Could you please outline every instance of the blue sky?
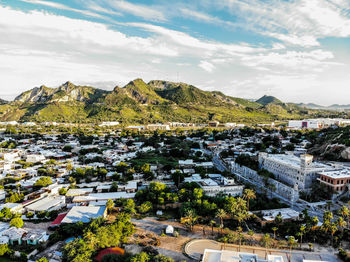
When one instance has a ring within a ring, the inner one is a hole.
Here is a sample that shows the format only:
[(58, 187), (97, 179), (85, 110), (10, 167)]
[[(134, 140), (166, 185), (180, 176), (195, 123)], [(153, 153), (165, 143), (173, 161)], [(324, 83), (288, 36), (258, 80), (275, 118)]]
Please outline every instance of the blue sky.
[(313, 102), (327, 105), (335, 103), (350, 104), (350, 0), (210, 0), (175, 1), (65, 0), (0, 0), (0, 97), (11, 100), (21, 92), (43, 84), (54, 88), (68, 80), (78, 84), (88, 84), (110, 90), (116, 85), (122, 86), (132, 79), (141, 77), (146, 81), (157, 79), (186, 82), (206, 90), (219, 90), (228, 95), (249, 98), (258, 98), (265, 94), (273, 95), (287, 102)]

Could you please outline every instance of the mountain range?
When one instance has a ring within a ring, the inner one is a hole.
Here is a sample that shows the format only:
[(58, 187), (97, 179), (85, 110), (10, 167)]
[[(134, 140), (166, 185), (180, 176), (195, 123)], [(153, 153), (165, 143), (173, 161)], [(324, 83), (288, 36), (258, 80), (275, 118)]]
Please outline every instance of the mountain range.
[(284, 103), (273, 96), (265, 96), (255, 101), (234, 97), (227, 96), (221, 92), (215, 91), (204, 91), (192, 85), (159, 80), (153, 80), (147, 83), (140, 79), (135, 79), (123, 87), (116, 86), (111, 92), (89, 86), (82, 86), (67, 82), (56, 88), (47, 87), (43, 85), (24, 92), (18, 96), (11, 103), (0, 99), (0, 121), (30, 121), (43, 122), (47, 121), (66, 122), (84, 122), (96, 123), (102, 121), (120, 121), (124, 123), (153, 123), (171, 121), (201, 123), (211, 120), (217, 120), (221, 122), (245, 122), (254, 123), (278, 120), (303, 118), (322, 115), (323, 111), (311, 109), (290, 103)]

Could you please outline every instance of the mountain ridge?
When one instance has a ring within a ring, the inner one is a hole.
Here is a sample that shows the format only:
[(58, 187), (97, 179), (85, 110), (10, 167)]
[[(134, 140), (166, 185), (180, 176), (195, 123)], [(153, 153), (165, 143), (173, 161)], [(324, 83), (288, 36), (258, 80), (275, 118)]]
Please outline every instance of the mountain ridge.
[(218, 91), (204, 91), (190, 84), (173, 82), (162, 80), (152, 80), (147, 83), (139, 78), (131, 81), (123, 87), (116, 86), (113, 90), (109, 91), (89, 86), (76, 85), (68, 81), (56, 88), (52, 88), (45, 86), (36, 87), (22, 93), (12, 102), (0, 105), (0, 121), (14, 120), (19, 121), (32, 121), (43, 122), (47, 121), (80, 122), (119, 121), (129, 123), (151, 123), (171, 121), (201, 123), (213, 119), (223, 122), (263, 122), (293, 118), (301, 118), (305, 116), (310, 116), (314, 113), (292, 104), (286, 104), (276, 98), (266, 96), (260, 99), (260, 103), (250, 101), (246, 99), (228, 96)]

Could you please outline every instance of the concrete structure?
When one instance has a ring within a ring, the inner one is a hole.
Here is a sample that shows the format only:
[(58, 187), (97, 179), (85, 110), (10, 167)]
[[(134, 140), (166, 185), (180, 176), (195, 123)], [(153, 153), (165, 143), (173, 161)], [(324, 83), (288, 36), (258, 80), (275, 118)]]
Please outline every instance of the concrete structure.
[(40, 162), (45, 160), (45, 156), (40, 154), (30, 154), (26, 156), (26, 162), (33, 163)]
[(91, 221), (91, 219), (102, 217), (105, 217), (107, 213), (107, 210), (105, 206), (97, 207), (99, 206), (74, 206), (67, 214), (63, 219), (61, 223), (75, 223), (80, 222), (87, 223)]
[(312, 129), (316, 129), (325, 128), (331, 126), (345, 126), (350, 124), (350, 120), (346, 119), (342, 119), (338, 118), (334, 119), (330, 118), (320, 118), (318, 119), (314, 119), (294, 120), (290, 120), (288, 123), (288, 128), (295, 129), (301, 129), (305, 128)]
[(318, 179), (321, 183), (325, 185), (334, 192), (339, 193), (347, 191), (350, 191), (350, 170), (348, 169), (342, 169), (338, 170), (333, 170), (321, 172), (319, 173), (320, 177)]
[(300, 158), (293, 155), (279, 154), (269, 154), (262, 152), (259, 155), (259, 167), (268, 171), (272, 173), (276, 176), (276, 179), (288, 184), (300, 190), (307, 190), (311, 188), (313, 182), (315, 182), (318, 177), (318, 173), (328, 170), (332, 170), (332, 167), (316, 162), (312, 162), (313, 158), (311, 155), (301, 155)]
[(41, 199), (25, 207), (25, 208), (27, 211), (36, 212), (47, 211), (58, 210), (65, 206), (65, 196), (57, 196), (53, 197), (49, 196)]
[(234, 180), (235, 179), (230, 179), (226, 178), (219, 174), (209, 174), (208, 177), (210, 178), (204, 178), (203, 180), (199, 174), (195, 174), (190, 177), (186, 177), (183, 182), (194, 182), (198, 184), (203, 190), (204, 193), (210, 196), (214, 196), (218, 194), (219, 193), (221, 193), (233, 196), (243, 195), (242, 194), (244, 187), (245, 186), (239, 185), (237, 185)]
[(149, 124), (148, 126), (147, 124), (147, 129), (152, 131), (157, 130), (170, 130), (170, 129), (169, 125), (157, 124)]
[(228, 250), (221, 250), (205, 249), (204, 252), (203, 256), (201, 261), (204, 262), (268, 262), (282, 262), (284, 261), (282, 256), (274, 255), (269, 255), (267, 260), (262, 259), (257, 256), (259, 255), (248, 253), (246, 253)]
[(114, 199), (129, 198), (134, 198), (135, 194), (136, 193), (117, 192), (114, 192), (110, 193), (96, 193), (90, 194), (86, 196), (77, 196), (73, 198), (73, 203), (79, 203), (83, 202), (88, 203), (94, 201), (96, 202), (101, 201), (106, 201), (109, 199), (116, 200)]

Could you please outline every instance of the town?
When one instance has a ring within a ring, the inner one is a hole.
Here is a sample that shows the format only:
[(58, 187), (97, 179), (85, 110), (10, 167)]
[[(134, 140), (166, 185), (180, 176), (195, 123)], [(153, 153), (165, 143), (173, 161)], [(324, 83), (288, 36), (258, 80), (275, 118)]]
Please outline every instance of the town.
[(1, 156), (0, 225), (0, 261), (206, 261), (336, 261), (349, 259), (347, 252), (350, 247), (350, 165), (345, 161), (335, 161), (319, 154), (309, 154), (317, 139), (325, 137), (328, 133), (341, 131), (348, 132), (347, 121), (339, 119), (335, 121), (325, 119), (292, 121), (284, 125), (266, 124), (253, 126), (231, 123), (222, 124), (216, 121), (198, 125), (179, 123), (152, 124), (145, 126), (122, 126), (117, 122), (105, 122), (98, 124), (25, 123), (1, 122), (0, 137)]

